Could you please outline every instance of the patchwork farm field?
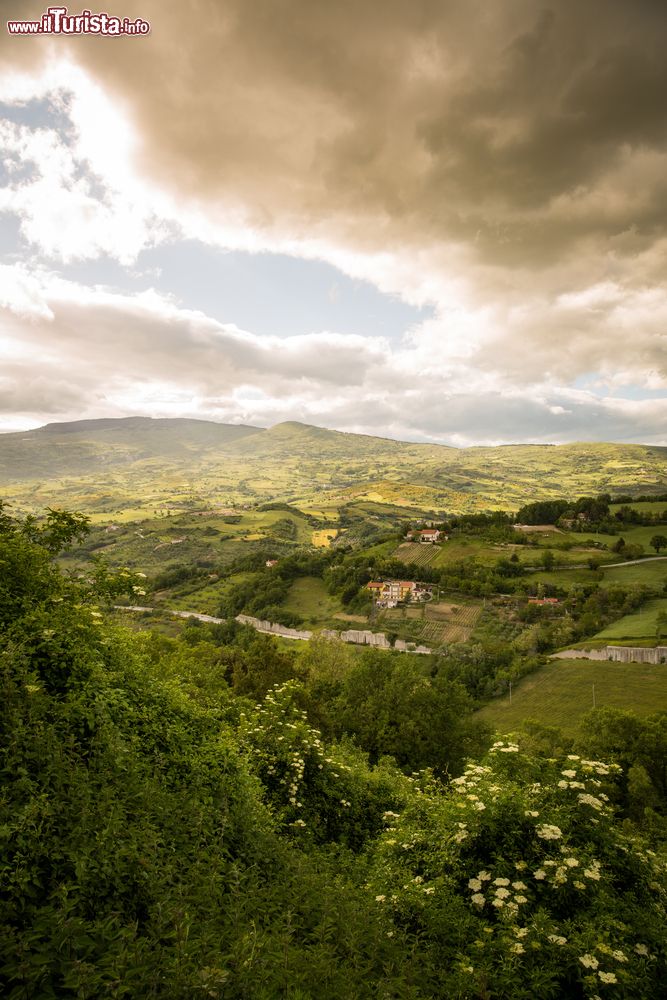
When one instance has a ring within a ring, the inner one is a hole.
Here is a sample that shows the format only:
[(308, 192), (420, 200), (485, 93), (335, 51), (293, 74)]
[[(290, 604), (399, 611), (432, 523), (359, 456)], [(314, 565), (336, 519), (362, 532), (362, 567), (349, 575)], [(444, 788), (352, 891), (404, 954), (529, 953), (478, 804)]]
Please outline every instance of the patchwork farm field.
[(464, 641), (469, 639), (482, 611), (482, 605), (477, 603), (463, 604), (455, 604), (443, 602), (430, 602), (420, 606), (408, 606), (391, 609), (383, 613), (378, 620), (383, 628), (388, 631), (395, 629), (402, 631), (401, 626), (409, 624), (410, 637), (416, 639), (434, 647), (441, 645)]
[(559, 728), (568, 733), (575, 733), (583, 715), (593, 708), (593, 687), (596, 707), (604, 706), (633, 711), (642, 716), (667, 709), (667, 665), (625, 664), (602, 661), (572, 660), (554, 660), (535, 673), (525, 677), (514, 686), (510, 703), (509, 695), (496, 699), (478, 711), (475, 717), (492, 725), (499, 733), (508, 733), (519, 727), (524, 720), (533, 719)]
[(137, 417), (108, 421), (86, 421), (0, 435), (0, 496), (24, 510), (38, 511), (49, 505), (123, 517), (129, 508), (146, 516), (181, 502), (189, 504), (252, 505), (279, 499), (324, 512), (356, 501), (382, 504), (405, 511), (472, 513), (492, 509), (517, 510), (524, 504), (538, 499), (590, 495), (603, 491), (624, 492), (640, 483), (646, 492), (664, 492), (667, 482), (664, 451), (639, 445), (593, 444), (456, 448), (339, 432), (296, 422), (284, 422), (269, 429), (187, 420), (153, 420)]

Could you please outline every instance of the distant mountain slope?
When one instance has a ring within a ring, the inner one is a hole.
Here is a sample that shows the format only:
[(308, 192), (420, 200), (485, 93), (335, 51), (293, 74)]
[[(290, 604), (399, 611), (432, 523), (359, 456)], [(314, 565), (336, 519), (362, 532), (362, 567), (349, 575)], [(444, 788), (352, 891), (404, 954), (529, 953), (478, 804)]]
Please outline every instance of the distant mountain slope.
[(183, 500), (254, 503), (276, 498), (315, 507), (343, 505), (356, 498), (429, 510), (469, 511), (499, 508), (514, 510), (530, 500), (605, 492), (667, 492), (667, 448), (617, 444), (517, 445), (460, 449), (347, 433), (295, 422), (280, 423), (269, 429), (196, 420), (133, 417), (47, 425), (32, 431), (0, 435), (0, 488), (4, 497), (33, 506), (58, 505), (109, 510), (114, 498), (162, 507), (178, 494)]
[(202, 455), (252, 435), (266, 433), (263, 428), (241, 425), (220, 424), (209, 421), (178, 418), (155, 419), (146, 417), (130, 417), (114, 419), (84, 420), (65, 423), (51, 423), (34, 430), (0, 435), (0, 483), (19, 482), (37, 479), (92, 474), (97, 468), (104, 469), (114, 466), (124, 466), (149, 459), (166, 458), (170, 460), (199, 460)]

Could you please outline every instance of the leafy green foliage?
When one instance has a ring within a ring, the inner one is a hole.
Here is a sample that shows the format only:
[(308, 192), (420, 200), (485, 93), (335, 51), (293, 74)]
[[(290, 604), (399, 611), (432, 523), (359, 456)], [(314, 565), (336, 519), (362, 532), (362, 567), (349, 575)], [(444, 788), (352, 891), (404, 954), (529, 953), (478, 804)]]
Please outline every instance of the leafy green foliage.
[(471, 764), (445, 797), (437, 786), (425, 786), (404, 812), (387, 816), (387, 828), (376, 848), (371, 888), (390, 934), (399, 936), (409, 928), (419, 934), (430, 958), (441, 950), (457, 952), (440, 985), (438, 995), (456, 997), (546, 998), (611, 996), (661, 997), (663, 988), (658, 970), (664, 968), (665, 869), (653, 854), (639, 849), (615, 826), (609, 802), (621, 769), (573, 754), (559, 760), (534, 758), (512, 741), (499, 740), (480, 764)]
[[(16, 521), (0, 510), (3, 616), (0, 637), (0, 879), (0, 992), (11, 1000), (193, 997), (322, 1000), (525, 998), (661, 997), (665, 974), (665, 872), (657, 856), (645, 848), (638, 825), (661, 845), (665, 726), (602, 718), (589, 738), (627, 768), (575, 755), (559, 760), (538, 755), (539, 742), (552, 754), (556, 735), (532, 733), (532, 754), (499, 740), (480, 763), (463, 763), (487, 745), (484, 732), (470, 723), (471, 700), (461, 680), (465, 662), (350, 652), (321, 641), (299, 659), (238, 627), (187, 627), (184, 639), (126, 632), (109, 625), (98, 605), (118, 593), (138, 594), (142, 581), (128, 571), (114, 575), (101, 562), (81, 576), (63, 574), (51, 557), (83, 527), (78, 519), (55, 515), (41, 523)], [(434, 777), (432, 767), (442, 776), (463, 772), (448, 785)], [(309, 720), (320, 714), (321, 732)]]

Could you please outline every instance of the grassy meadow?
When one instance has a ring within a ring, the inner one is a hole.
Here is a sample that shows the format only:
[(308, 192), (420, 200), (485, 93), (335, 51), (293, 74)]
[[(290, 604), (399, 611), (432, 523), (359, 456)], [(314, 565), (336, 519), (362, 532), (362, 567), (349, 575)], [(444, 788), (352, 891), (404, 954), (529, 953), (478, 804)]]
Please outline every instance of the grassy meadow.
[(658, 623), (658, 615), (667, 613), (667, 598), (659, 598), (645, 602), (639, 611), (625, 616), (599, 632), (594, 638), (598, 640), (608, 640), (655, 639), (657, 635)]
[(524, 719), (534, 719), (559, 728), (568, 733), (576, 733), (581, 717), (593, 707), (593, 687), (596, 707), (606, 706), (631, 711), (644, 715), (667, 709), (667, 665), (630, 664), (576, 659), (572, 660), (553, 660), (536, 672), (525, 677), (513, 686), (511, 702), (508, 695), (495, 699), (476, 713), (478, 718), (489, 723), (499, 732), (507, 733), (519, 728)]
[(315, 577), (303, 577), (295, 580), (291, 586), (283, 606), (288, 611), (294, 612), (304, 617), (311, 624), (316, 625), (325, 623), (342, 611), (342, 607), (338, 599), (328, 593), (322, 580)]

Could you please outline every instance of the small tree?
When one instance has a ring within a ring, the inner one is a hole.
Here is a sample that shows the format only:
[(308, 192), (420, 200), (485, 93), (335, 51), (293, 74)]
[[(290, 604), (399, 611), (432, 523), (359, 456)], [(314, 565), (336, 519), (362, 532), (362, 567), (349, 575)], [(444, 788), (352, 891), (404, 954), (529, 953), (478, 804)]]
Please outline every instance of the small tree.
[(667, 635), (667, 612), (662, 611), (657, 614), (656, 623), (656, 638), (659, 640), (663, 638)]
[(650, 541), (650, 545), (655, 549), (656, 553), (659, 553), (660, 549), (667, 548), (667, 536), (658, 534), (653, 536)]
[(541, 563), (545, 571), (550, 571), (554, 568), (555, 560), (554, 553), (549, 549), (542, 553), (541, 558)]

